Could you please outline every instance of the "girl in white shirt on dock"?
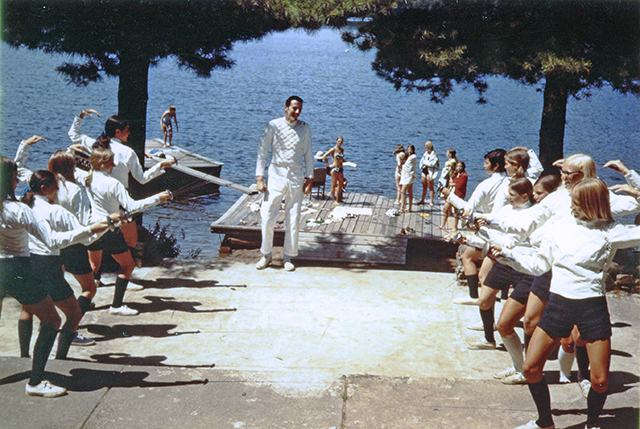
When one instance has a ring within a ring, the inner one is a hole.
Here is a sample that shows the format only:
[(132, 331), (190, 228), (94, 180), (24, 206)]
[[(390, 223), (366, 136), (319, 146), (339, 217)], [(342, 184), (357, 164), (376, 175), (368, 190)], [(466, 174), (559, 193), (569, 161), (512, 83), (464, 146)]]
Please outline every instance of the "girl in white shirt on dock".
[(556, 220), (543, 240), (539, 250), (533, 251), (521, 248), (505, 249), (495, 246), (491, 251), (495, 257), (506, 256), (500, 260), (520, 271), (538, 275), (553, 269), (549, 303), (531, 339), (523, 367), (531, 393), (539, 413), (539, 419), (519, 427), (518, 429), (554, 428), (548, 388), (543, 373), (545, 363), (562, 338), (568, 337), (576, 324), (582, 338), (587, 344), (587, 351), (591, 367), (591, 388), (587, 397), (588, 414), (586, 428), (596, 427), (607, 396), (611, 348), (611, 325), (605, 293), (604, 275), (617, 249), (640, 245), (640, 227), (616, 224), (612, 217), (607, 186), (600, 179), (590, 178), (578, 182), (571, 191), (570, 216)]
[(94, 232), (99, 232), (107, 228), (106, 222), (65, 232), (53, 232), (46, 222), (42, 223), (37, 220), (32, 210), (26, 205), (17, 201), (15, 197), (15, 189), (19, 180), (15, 162), (3, 157), (0, 161), (0, 202), (1, 206), (0, 221), (0, 266), (0, 300), (8, 294), (12, 296), (31, 313), (40, 319), (41, 327), (34, 348), (31, 375), (25, 389), (27, 394), (32, 396), (55, 397), (65, 395), (66, 389), (53, 385), (44, 378), (44, 369), (61, 321), (51, 298), (33, 275), (30, 264), (29, 233), (51, 248), (59, 248), (89, 237)]
[[(95, 148), (92, 153), (90, 159), (92, 170), (85, 180), (85, 185), (89, 194), (92, 209), (91, 220), (102, 219), (110, 213), (118, 212), (121, 206), (131, 213), (142, 211), (170, 199), (170, 193), (162, 192), (142, 200), (133, 200), (121, 183), (110, 175), (115, 166), (113, 152), (108, 149)], [(114, 299), (109, 311), (115, 315), (130, 316), (137, 315), (138, 311), (128, 307), (122, 303), (129, 280), (135, 264), (128, 246), (120, 229), (106, 233), (103, 237), (89, 246), (89, 259), (94, 273), (98, 273), (101, 263), (103, 250), (109, 252), (120, 266), (120, 271), (117, 276), (115, 286)]]

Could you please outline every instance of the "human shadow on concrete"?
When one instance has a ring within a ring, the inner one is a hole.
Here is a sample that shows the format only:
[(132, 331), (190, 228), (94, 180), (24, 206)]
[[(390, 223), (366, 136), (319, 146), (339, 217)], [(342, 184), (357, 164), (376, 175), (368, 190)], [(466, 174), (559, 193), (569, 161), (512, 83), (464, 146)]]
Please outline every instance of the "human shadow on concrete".
[(207, 313), (230, 312), (234, 312), (238, 310), (235, 308), (208, 309), (198, 309), (197, 307), (204, 305), (200, 302), (194, 301), (178, 301), (173, 297), (144, 296), (144, 298), (150, 302), (148, 303), (131, 302), (126, 305), (137, 310), (141, 313), (155, 313), (165, 311), (169, 311), (173, 312), (178, 311), (188, 313)]
[(70, 371), (71, 376), (55, 373), (48, 373), (46, 378), (54, 384), (65, 388), (69, 391), (86, 392), (99, 390), (105, 388), (125, 388), (138, 387), (142, 388), (159, 387), (172, 387), (192, 385), (203, 385), (208, 383), (208, 379), (187, 381), (153, 382), (144, 380), (151, 374), (145, 371), (114, 371), (77, 368)]
[[(137, 310), (141, 313), (155, 313), (165, 311), (169, 311), (173, 312), (178, 311), (189, 313), (207, 313), (230, 312), (234, 312), (238, 310), (235, 308), (209, 309), (198, 309), (197, 307), (204, 305), (200, 302), (194, 301), (178, 301), (173, 297), (144, 296), (144, 298), (150, 302), (148, 303), (132, 302), (127, 301), (126, 305), (131, 308)], [(104, 306), (96, 306), (93, 310), (105, 310), (109, 308), (109, 304)]]
[[(609, 375), (609, 394), (613, 394), (622, 393), (634, 387), (639, 382), (640, 378), (637, 374), (635, 374), (623, 371), (611, 371)], [(544, 371), (545, 378), (549, 384), (561, 384), (559, 381), (559, 371)], [(575, 370), (572, 376), (572, 381), (578, 382), (575, 378), (577, 376)]]
[(186, 278), (182, 276), (175, 278), (159, 278), (152, 280), (138, 279), (134, 280), (135, 283), (141, 285), (146, 289), (161, 289), (184, 288), (193, 288), (197, 289), (206, 288), (226, 288), (234, 290), (243, 288), (247, 288), (247, 284), (221, 284), (216, 280), (198, 280)]
[(135, 356), (125, 353), (106, 353), (104, 354), (94, 354), (89, 357), (93, 360), (79, 359), (73, 359), (73, 361), (86, 362), (95, 362), (103, 364), (137, 366), (153, 366), (177, 368), (185, 368), (189, 369), (200, 368), (214, 368), (216, 364), (198, 365), (173, 365), (162, 363), (167, 360), (167, 356), (160, 355), (140, 356)]
[(181, 335), (196, 334), (200, 333), (200, 330), (168, 332), (176, 328), (177, 324), (161, 324), (117, 325), (110, 326), (108, 325), (90, 324), (82, 327), (87, 329), (91, 334), (101, 336), (92, 338), (97, 342), (101, 342), (115, 339), (133, 337), (140, 337), (161, 338), (172, 337)]
[[(599, 418), (599, 428), (606, 429), (635, 429), (639, 427), (639, 408), (629, 407), (625, 407), (610, 409), (606, 405)], [(553, 410), (552, 413), (555, 416), (570, 415), (584, 415), (584, 421), (576, 424), (564, 427), (567, 429), (584, 429), (587, 416), (586, 405), (584, 409), (577, 409)]]

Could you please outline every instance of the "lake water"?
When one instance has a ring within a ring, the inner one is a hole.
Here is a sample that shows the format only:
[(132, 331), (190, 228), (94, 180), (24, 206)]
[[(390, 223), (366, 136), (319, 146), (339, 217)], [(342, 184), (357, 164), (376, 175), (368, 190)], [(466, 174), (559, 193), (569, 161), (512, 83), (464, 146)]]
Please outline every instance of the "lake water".
[[(543, 92), (500, 78), (490, 79), (486, 105), (475, 104), (476, 92), (458, 87), (443, 104), (430, 103), (428, 94), (399, 92), (372, 72), (373, 52), (364, 53), (341, 41), (339, 30), (323, 29), (311, 34), (295, 30), (272, 34), (257, 42), (237, 44), (231, 54), (237, 64), (232, 69), (214, 71), (210, 79), (198, 78), (188, 70), (179, 69), (169, 57), (150, 70), (147, 138), (163, 137), (158, 123), (161, 115), (172, 103), (177, 106), (179, 132), (174, 133), (174, 144), (225, 163), (220, 177), (245, 185), (254, 183), (257, 145), (264, 126), (271, 119), (283, 115), (284, 100), (291, 94), (298, 94), (306, 101), (301, 118), (311, 125), (314, 151), (330, 149), (338, 135), (344, 136), (346, 159), (359, 165), (356, 169), (346, 169), (350, 191), (395, 196), (393, 173), (396, 161), (391, 153), (397, 144), (414, 144), (421, 157), (425, 140), (432, 140), (442, 160), (447, 148), (456, 148), (459, 159), (466, 162), (470, 178), (470, 189), (486, 177), (482, 169), (483, 155), (491, 149), (525, 146), (537, 149)], [(67, 133), (74, 116), (84, 108), (96, 108), (103, 117), (85, 119), (84, 133), (99, 136), (106, 117), (117, 112), (117, 80), (109, 78), (82, 88), (69, 85), (55, 70), (56, 66), (74, 59), (61, 55), (49, 55), (24, 49), (15, 50), (2, 43), (1, 58), (0, 142), (3, 154), (12, 156), (20, 140), (37, 133), (49, 141), (32, 149), (31, 169), (44, 168), (51, 153), (70, 144)], [(609, 159), (621, 159), (631, 168), (640, 169), (638, 150), (640, 139), (640, 99), (604, 88), (587, 99), (569, 102), (565, 140), (565, 153), (588, 153), (601, 165)], [(223, 214), (240, 196), (236, 191), (221, 187), (221, 195), (171, 204), (150, 210), (145, 216), (145, 223), (167, 225), (180, 242), (183, 257), (200, 248), (200, 257), (215, 256), (222, 237), (209, 233), (209, 225)], [(621, 183), (621, 177), (601, 169), (601, 176), (608, 184)], [(421, 193), (421, 186), (417, 183), (413, 193)]]

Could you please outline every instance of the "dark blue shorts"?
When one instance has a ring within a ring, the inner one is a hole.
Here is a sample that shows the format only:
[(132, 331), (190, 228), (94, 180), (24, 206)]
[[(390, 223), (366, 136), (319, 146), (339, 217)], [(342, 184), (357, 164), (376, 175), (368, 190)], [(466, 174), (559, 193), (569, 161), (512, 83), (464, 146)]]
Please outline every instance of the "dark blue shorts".
[(89, 260), (87, 247), (81, 244), (76, 244), (62, 249), (61, 248), (60, 253), (65, 270), (72, 274), (81, 275), (93, 273), (90, 265)]
[(87, 248), (92, 251), (97, 251), (101, 250), (112, 255), (117, 255), (126, 252), (129, 248), (125, 241), (122, 233), (119, 228), (114, 231), (108, 231), (96, 241), (92, 243)]
[(32, 273), (29, 257), (19, 257), (15, 258), (0, 258), (0, 300), (7, 295), (14, 297), (21, 305), (30, 305), (38, 303), (47, 298), (47, 293), (45, 290), (34, 277)]
[(551, 270), (539, 276), (536, 276), (531, 286), (531, 292), (538, 296), (542, 300), (549, 301), (549, 297), (550, 293), (549, 291), (552, 274)]
[(484, 285), (497, 290), (508, 290), (511, 285), (515, 288), (509, 297), (526, 306), (531, 286), (535, 277), (530, 275), (519, 272), (508, 266), (495, 261), (493, 266), (483, 283)]
[(31, 269), (35, 278), (49, 295), (54, 302), (60, 302), (74, 295), (73, 291), (69, 284), (64, 277), (64, 272), (62, 266), (62, 260), (61, 256), (50, 256), (36, 255), (32, 254), (30, 258)]
[(551, 292), (549, 302), (538, 325), (542, 329), (551, 336), (556, 337), (565, 338), (570, 336), (573, 326), (577, 326), (582, 339), (588, 342), (599, 340), (605, 340), (611, 337), (612, 331), (606, 297), (598, 297), (582, 299), (568, 299)]

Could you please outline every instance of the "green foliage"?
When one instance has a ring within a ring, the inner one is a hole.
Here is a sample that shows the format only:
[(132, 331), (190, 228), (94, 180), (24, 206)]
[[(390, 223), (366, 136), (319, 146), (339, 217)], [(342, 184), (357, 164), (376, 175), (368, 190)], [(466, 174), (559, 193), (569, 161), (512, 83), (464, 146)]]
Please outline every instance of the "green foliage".
[(478, 92), (481, 103), (486, 86), (486, 76), (499, 75), (527, 84), (535, 84), (550, 76), (562, 80), (562, 84), (569, 94), (578, 97), (606, 84), (622, 92), (640, 93), (639, 2), (635, 1), (523, 1), (466, 1), (443, 0), (438, 2), (409, 2), (389, 13), (377, 15), (372, 22), (364, 24), (357, 33), (344, 35), (344, 39), (364, 49), (377, 48), (377, 53), (373, 68), (379, 75), (393, 84), (397, 89), (429, 91), (433, 101), (440, 102), (450, 94), (454, 84), (473, 85)]

